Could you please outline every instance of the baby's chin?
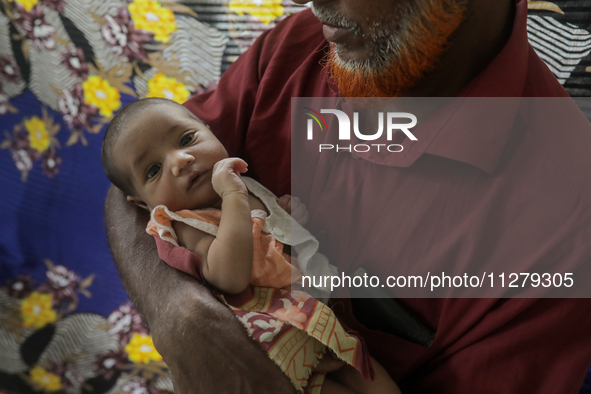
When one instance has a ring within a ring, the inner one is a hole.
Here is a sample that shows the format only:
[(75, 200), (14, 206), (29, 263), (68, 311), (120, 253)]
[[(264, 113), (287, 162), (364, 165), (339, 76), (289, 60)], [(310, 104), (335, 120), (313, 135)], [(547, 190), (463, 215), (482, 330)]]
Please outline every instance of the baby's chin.
[(192, 210), (207, 209), (221, 209), (222, 203), (222, 199), (219, 195), (215, 194), (217, 195), (214, 198), (210, 199), (206, 202), (195, 205), (189, 208), (183, 208), (186, 209)]
[(193, 210), (208, 209), (212, 208), (217, 209), (221, 209), (222, 203), (222, 199), (216, 193), (216, 198), (209, 199), (208, 201), (195, 204), (174, 204), (168, 203), (170, 204), (163, 203), (152, 206), (149, 210), (152, 211), (154, 207), (161, 205), (166, 206), (170, 211)]

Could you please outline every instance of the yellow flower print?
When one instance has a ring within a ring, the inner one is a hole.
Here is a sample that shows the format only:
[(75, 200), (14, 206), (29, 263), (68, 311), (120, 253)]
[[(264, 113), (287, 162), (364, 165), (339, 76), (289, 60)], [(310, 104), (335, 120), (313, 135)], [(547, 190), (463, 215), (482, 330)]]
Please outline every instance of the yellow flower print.
[(46, 391), (57, 391), (62, 389), (61, 382), (59, 376), (52, 373), (48, 372), (41, 367), (37, 366), (32, 368), (30, 372), (30, 376), (32, 381)]
[(118, 90), (110, 85), (108, 81), (96, 75), (90, 75), (87, 80), (82, 83), (84, 98), (87, 103), (98, 108), (101, 115), (108, 118), (112, 116), (114, 111), (119, 109), (121, 107), (120, 94)]
[(545, 1), (540, 1), (528, 0), (528, 9), (543, 10), (556, 12), (562, 14), (564, 14), (564, 12), (560, 7), (555, 4), (551, 2)]
[(51, 307), (52, 299), (52, 295), (34, 292), (22, 301), (21, 308), (21, 312), (23, 319), (23, 323), (24, 327), (35, 328), (39, 328), (43, 327), (47, 324), (56, 321), (56, 311)]
[(228, 5), (232, 11), (239, 15), (249, 14), (253, 16), (263, 23), (268, 24), (284, 14), (285, 11), (282, 5), (282, 0), (231, 0)]
[(154, 33), (154, 38), (163, 43), (168, 43), (170, 36), (177, 28), (174, 14), (172, 10), (161, 6), (159, 2), (155, 0), (134, 0), (132, 4), (129, 4), (128, 9), (131, 15), (132, 20), (136, 29), (142, 29)]
[(153, 343), (152, 337), (144, 334), (134, 333), (128, 344), (123, 348), (128, 355), (129, 360), (135, 363), (148, 363), (151, 361), (158, 361), (162, 360), (162, 357), (156, 350)]
[(50, 141), (49, 134), (47, 130), (46, 126), (43, 120), (35, 116), (24, 121), (24, 125), (29, 134), (30, 146), (34, 149), (41, 153), (47, 149), (50, 145)]
[(189, 97), (190, 93), (184, 84), (178, 81), (173, 77), (168, 77), (161, 73), (156, 73), (148, 82), (148, 92), (147, 97), (158, 97), (170, 99), (180, 104), (184, 103)]
[(20, 4), (27, 12), (30, 12), (33, 7), (38, 3), (38, 0), (16, 0), (16, 3)]

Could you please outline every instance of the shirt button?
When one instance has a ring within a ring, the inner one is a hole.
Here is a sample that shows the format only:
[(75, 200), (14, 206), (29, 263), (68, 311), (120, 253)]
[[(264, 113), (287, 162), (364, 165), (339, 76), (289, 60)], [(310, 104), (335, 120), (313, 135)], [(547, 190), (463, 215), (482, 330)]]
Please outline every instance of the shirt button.
[(281, 228), (275, 227), (272, 232), (273, 232), (274, 235), (280, 237), (284, 236), (284, 232)]

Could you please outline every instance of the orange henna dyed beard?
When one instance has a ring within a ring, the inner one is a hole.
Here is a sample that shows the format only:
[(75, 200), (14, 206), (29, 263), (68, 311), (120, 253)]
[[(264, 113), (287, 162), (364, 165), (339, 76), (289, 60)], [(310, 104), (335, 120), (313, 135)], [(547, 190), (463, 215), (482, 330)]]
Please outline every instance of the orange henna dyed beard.
[(330, 74), (343, 97), (392, 97), (399, 96), (407, 89), (417, 84), (429, 70), (433, 68), (448, 45), (448, 39), (464, 19), (466, 11), (465, 3), (455, 0), (445, 0), (443, 1), (429, 1), (427, 5), (419, 10), (414, 20), (409, 21), (409, 26), (390, 44), (377, 42), (370, 44), (378, 45), (377, 51), (382, 50), (382, 54), (371, 60), (375, 65), (364, 64), (358, 65), (350, 65), (338, 58), (338, 50), (333, 43), (327, 57)]

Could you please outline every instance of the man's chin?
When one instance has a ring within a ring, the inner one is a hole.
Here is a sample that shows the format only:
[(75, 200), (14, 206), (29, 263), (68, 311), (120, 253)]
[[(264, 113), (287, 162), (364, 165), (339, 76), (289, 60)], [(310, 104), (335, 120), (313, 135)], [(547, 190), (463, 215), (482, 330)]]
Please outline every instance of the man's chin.
[(357, 97), (363, 98), (389, 96), (398, 96), (399, 92), (388, 91), (377, 82), (381, 79), (380, 75), (384, 73), (374, 69), (367, 64), (366, 57), (351, 56), (352, 54), (347, 49), (341, 48), (331, 44), (331, 49), (327, 56), (328, 64), (332, 80), (337, 86), (342, 97), (352, 98)]
[(366, 60), (372, 56), (372, 53), (369, 47), (365, 45), (359, 46), (351, 46), (343, 44), (339, 44), (331, 43), (331, 49), (334, 53), (335, 58), (338, 60), (339, 64), (345, 65), (350, 68), (362, 66), (366, 61)]
[(447, 48), (449, 37), (457, 30), (464, 18), (467, 8), (463, 0), (447, 0), (439, 2), (432, 2), (429, 7), (422, 8), (420, 13), (406, 31), (399, 31), (395, 41), (386, 41), (378, 43), (375, 39), (370, 45), (358, 49), (332, 44), (327, 58), (331, 76), (343, 97), (396, 97), (402, 95), (411, 88), (417, 86), (428, 72), (432, 70)]

